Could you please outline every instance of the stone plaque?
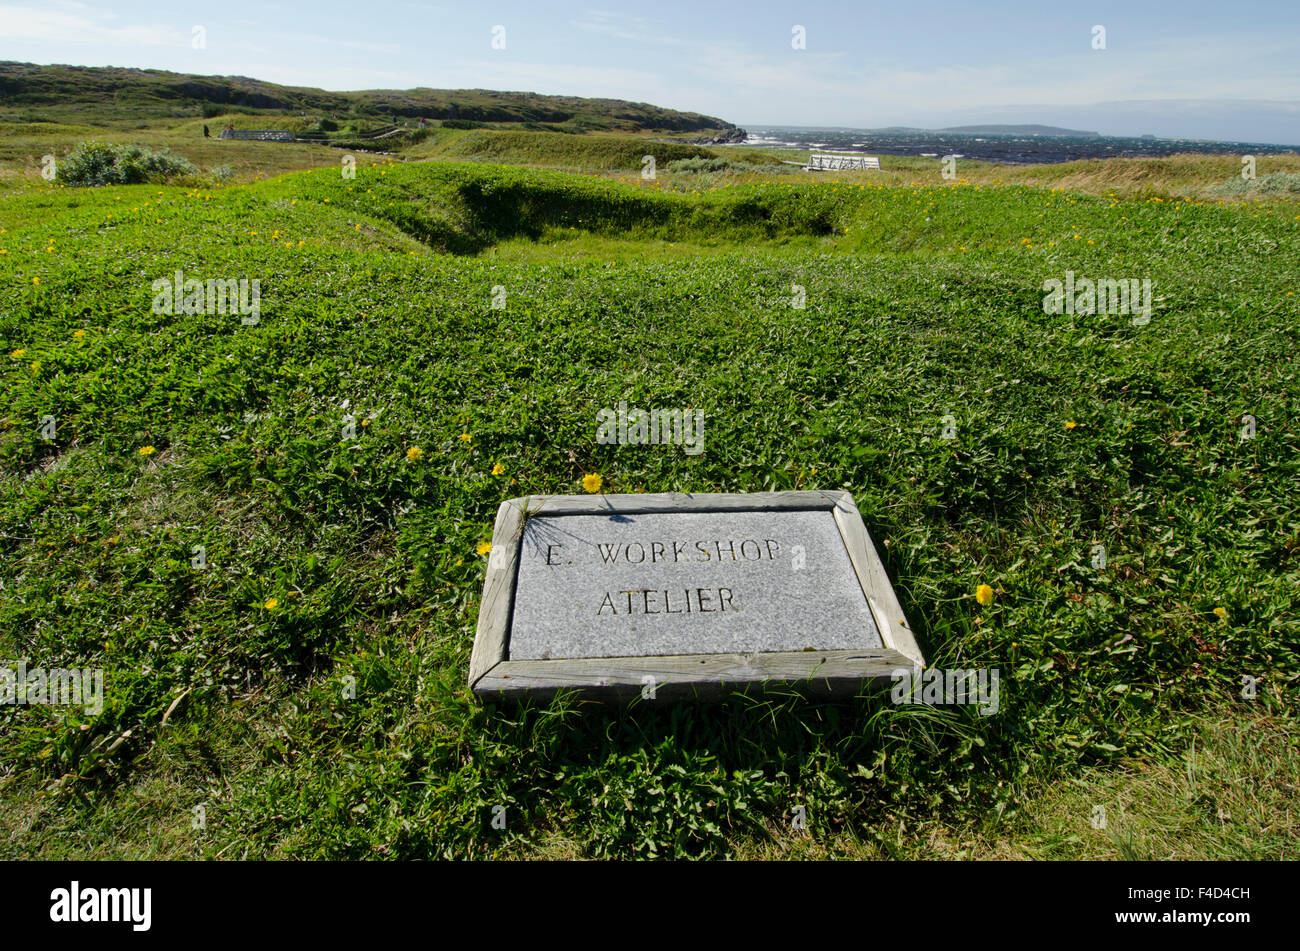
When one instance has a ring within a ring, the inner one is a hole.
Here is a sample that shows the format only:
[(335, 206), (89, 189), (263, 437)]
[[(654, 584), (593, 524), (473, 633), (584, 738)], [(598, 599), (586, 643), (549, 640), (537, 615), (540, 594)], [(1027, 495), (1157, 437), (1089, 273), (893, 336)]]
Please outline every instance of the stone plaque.
[(480, 697), (547, 697), (564, 688), (611, 699), (710, 696), (757, 682), (805, 683), (821, 691), (849, 692), (868, 680), (923, 661), (853, 500), (846, 492), (784, 492), (756, 494), (537, 496), (506, 501), (498, 512), (470, 674), (470, 685)]

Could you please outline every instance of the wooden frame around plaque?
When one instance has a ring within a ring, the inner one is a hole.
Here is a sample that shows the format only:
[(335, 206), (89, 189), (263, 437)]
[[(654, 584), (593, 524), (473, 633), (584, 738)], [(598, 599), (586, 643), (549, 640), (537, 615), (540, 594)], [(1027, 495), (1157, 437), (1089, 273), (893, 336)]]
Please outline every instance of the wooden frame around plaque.
[[(469, 685), (478, 698), (499, 700), (522, 699), (547, 700), (564, 690), (595, 699), (625, 701), (641, 695), (649, 683), (656, 699), (713, 699), (727, 692), (762, 684), (801, 686), (819, 694), (852, 695), (868, 681), (890, 677), (896, 670), (924, 666), (924, 659), (852, 495), (845, 491), (789, 491), (770, 493), (640, 494), (520, 497), (504, 501), (498, 510), (470, 665)], [(860, 649), (765, 652), (750, 654), (724, 653), (534, 660), (509, 660), (509, 643), (522, 534), (527, 517), (704, 512), (831, 511), (884, 646)]]

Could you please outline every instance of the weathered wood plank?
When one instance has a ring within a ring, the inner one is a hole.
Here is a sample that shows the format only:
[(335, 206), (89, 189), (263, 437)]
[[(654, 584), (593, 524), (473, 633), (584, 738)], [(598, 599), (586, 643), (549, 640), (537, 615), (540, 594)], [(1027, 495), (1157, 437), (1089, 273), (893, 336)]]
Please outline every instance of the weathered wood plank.
[(712, 511), (727, 512), (764, 510), (777, 511), (808, 510), (829, 510), (835, 508), (837, 493), (819, 490), (767, 493), (664, 493), (656, 494), (527, 496), (524, 501), (529, 515), (540, 514), (551, 516), (570, 514), (642, 514), (698, 511), (705, 507)]
[(491, 669), (506, 658), (513, 603), (513, 591), (525, 518), (525, 507), (520, 499), (511, 499), (502, 503), (498, 510), (493, 531), (493, 550), (489, 556), (486, 578), (470, 665), (469, 683), (471, 688)]
[(891, 677), (895, 671), (910, 670), (916, 665), (896, 649), (822, 651), (557, 660), (502, 661), (478, 681), (475, 692), (487, 699), (549, 699), (562, 690), (577, 690), (583, 694), (611, 700), (626, 700), (653, 685), (656, 700), (688, 697), (711, 698), (753, 684), (806, 688), (821, 694), (838, 695), (857, 692), (866, 682)]
[(838, 493), (834, 514), (859, 581), (871, 607), (884, 643), (908, 658), (910, 663), (923, 664), (922, 655), (878, 553), (851, 494), (845, 491)]

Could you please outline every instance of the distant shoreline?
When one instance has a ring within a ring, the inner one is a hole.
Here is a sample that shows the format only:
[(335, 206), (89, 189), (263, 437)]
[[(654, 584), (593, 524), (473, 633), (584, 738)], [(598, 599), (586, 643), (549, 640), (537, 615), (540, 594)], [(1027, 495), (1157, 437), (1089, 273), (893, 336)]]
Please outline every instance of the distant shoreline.
[(1181, 153), (1236, 155), (1257, 154), (1295, 154), (1300, 146), (1267, 143), (1221, 142), (1206, 140), (1106, 136), (1087, 133), (1073, 135), (1050, 132), (1011, 133), (911, 130), (830, 129), (770, 126), (751, 126), (744, 145), (749, 147), (878, 154), (919, 157), (959, 154), (966, 159), (1011, 165), (1054, 164), (1084, 159), (1163, 157)]

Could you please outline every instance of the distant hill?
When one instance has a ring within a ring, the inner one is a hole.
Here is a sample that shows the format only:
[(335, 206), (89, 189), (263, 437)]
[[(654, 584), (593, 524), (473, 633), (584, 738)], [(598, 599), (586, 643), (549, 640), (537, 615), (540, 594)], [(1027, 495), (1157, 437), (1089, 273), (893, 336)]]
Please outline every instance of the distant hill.
[(1099, 132), (1075, 130), (1045, 125), (1027, 124), (1018, 125), (970, 125), (944, 128), (932, 131), (971, 135), (1031, 135), (1085, 138), (1099, 137)]
[(315, 88), (283, 86), (242, 76), (206, 76), (147, 69), (45, 65), (0, 61), (0, 118), (75, 118), (80, 124), (106, 124), (127, 119), (210, 116), (239, 112), (272, 114), (305, 112), (340, 117), (385, 117), (422, 118), (551, 128), (557, 131), (643, 131), (720, 134), (725, 137), (744, 137), (736, 126), (718, 118), (625, 101), (484, 90), (450, 90), (426, 88), (332, 92)]

